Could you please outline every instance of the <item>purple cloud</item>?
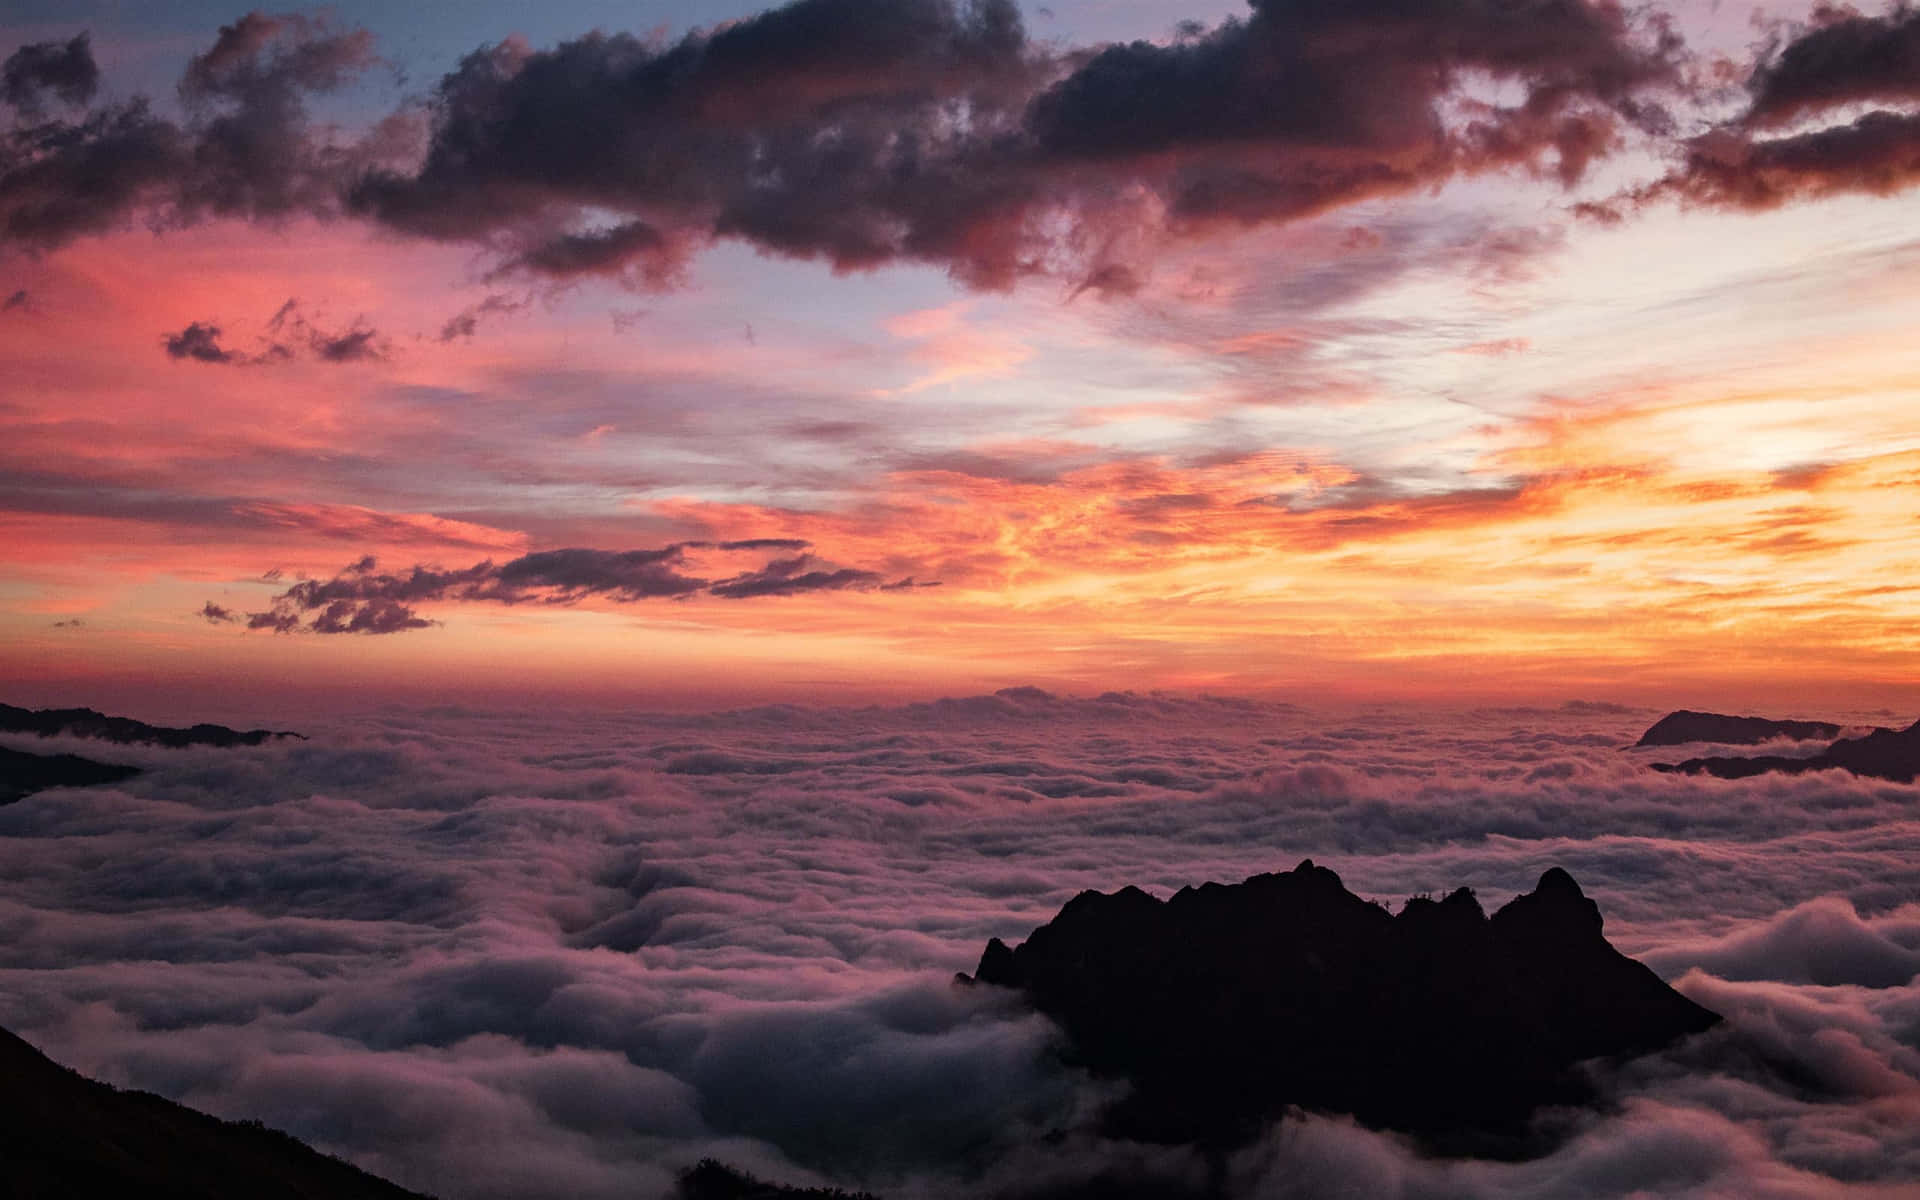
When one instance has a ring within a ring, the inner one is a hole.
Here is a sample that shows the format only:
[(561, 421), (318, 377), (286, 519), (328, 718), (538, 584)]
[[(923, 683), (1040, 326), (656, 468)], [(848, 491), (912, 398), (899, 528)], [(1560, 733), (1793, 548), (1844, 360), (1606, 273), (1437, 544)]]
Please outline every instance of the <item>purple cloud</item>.
[[(764, 538), (721, 542), (681, 542), (654, 549), (619, 551), (571, 548), (534, 552), (499, 565), (489, 560), (455, 571), (417, 565), (402, 573), (380, 572), (373, 557), (365, 557), (328, 580), (301, 580), (275, 597), (270, 610), (248, 614), (247, 628), (284, 633), (396, 633), (435, 625), (411, 606), (433, 601), (570, 604), (595, 596), (625, 603), (706, 595), (730, 600), (853, 590), (895, 590), (932, 585), (909, 580), (888, 583), (876, 572), (825, 565), (808, 552), (809, 542), (792, 539)], [(798, 553), (718, 581), (687, 574), (689, 550), (759, 553), (785, 551)]]

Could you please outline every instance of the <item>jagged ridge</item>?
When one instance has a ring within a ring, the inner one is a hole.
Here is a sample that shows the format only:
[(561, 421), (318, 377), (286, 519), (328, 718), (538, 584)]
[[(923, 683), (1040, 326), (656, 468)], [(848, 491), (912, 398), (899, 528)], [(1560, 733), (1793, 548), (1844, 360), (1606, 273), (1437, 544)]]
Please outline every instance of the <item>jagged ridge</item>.
[(1237, 1142), (1289, 1107), (1351, 1114), (1366, 1124), (1413, 1133), (1440, 1150), (1522, 1155), (1546, 1148), (1528, 1120), (1545, 1105), (1587, 1103), (1593, 1096), (1573, 1067), (1582, 1060), (1648, 1052), (1720, 1020), (1608, 945), (1598, 908), (1559, 867), (1489, 918), (1464, 887), (1441, 900), (1413, 899), (1397, 915), (1346, 890), (1336, 874), (1307, 860), (1292, 871), (1185, 889), (1163, 902), (1132, 886), (1112, 894), (1083, 892), (1015, 949), (991, 940), (971, 981), (1017, 988), (1066, 1031), (1072, 1058), (1097, 1073), (1128, 1078), (1133, 1092), (1108, 1115), (1111, 1132), (1152, 1141)]

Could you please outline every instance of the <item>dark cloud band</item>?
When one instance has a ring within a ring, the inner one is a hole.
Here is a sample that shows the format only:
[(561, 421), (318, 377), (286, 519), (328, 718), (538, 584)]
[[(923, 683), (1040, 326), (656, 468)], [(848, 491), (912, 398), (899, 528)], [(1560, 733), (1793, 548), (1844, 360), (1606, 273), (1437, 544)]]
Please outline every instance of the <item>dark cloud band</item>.
[[(247, 629), (281, 632), (388, 634), (430, 627), (437, 622), (420, 615), (412, 606), (432, 602), (463, 602), (572, 604), (594, 596), (622, 603), (707, 596), (725, 599), (752, 599), (840, 591), (902, 590), (931, 585), (904, 579), (890, 582), (877, 572), (825, 563), (810, 553), (810, 543), (796, 539), (764, 538), (719, 542), (680, 542), (656, 549), (616, 551), (571, 547), (532, 553), (498, 565), (490, 560), (453, 571), (418, 565), (402, 573), (381, 572), (374, 558), (366, 556), (328, 580), (301, 580), (277, 596), (268, 610), (246, 614)], [(717, 580), (692, 575), (689, 550), (726, 553), (785, 553), (759, 566)], [(237, 619), (229, 611), (209, 601), (200, 614), (215, 624)]]
[[(1574, 181), (1629, 128), (1663, 128), (1658, 96), (1679, 86), (1680, 45), (1660, 28), (1640, 29), (1607, 0), (1254, 1), (1250, 15), (1175, 40), (1066, 51), (1030, 39), (1011, 0), (798, 0), (783, 7), (669, 43), (598, 32), (539, 51), (513, 40), (473, 51), (433, 89), (424, 152), (406, 145), (422, 114), (400, 112), (352, 144), (339, 144), (307, 121), (306, 99), (339, 88), (375, 61), (370, 36), (302, 17), (245, 16), (189, 64), (180, 88), (188, 119), (176, 124), (136, 101), (64, 123), (14, 129), (0, 164), (0, 230), (10, 242), (44, 247), (119, 225), (144, 210), (166, 221), (349, 212), (415, 237), (480, 244), (498, 256), (496, 272), (555, 281), (608, 275), (645, 288), (671, 285), (690, 254), (717, 237), (853, 270), (904, 260), (940, 265), (969, 286), (1001, 287), (1038, 272), (1111, 293), (1139, 287), (1120, 249), (1217, 223), (1282, 222), (1466, 173), (1515, 167)], [(1514, 85), (1516, 104), (1466, 103), (1461, 82), (1471, 74)]]

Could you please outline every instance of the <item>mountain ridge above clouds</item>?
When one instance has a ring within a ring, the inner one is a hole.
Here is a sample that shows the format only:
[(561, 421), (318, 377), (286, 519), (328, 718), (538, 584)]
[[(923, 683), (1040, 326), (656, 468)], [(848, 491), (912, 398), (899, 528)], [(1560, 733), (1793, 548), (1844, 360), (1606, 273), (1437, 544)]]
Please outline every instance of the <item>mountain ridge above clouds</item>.
[(1183, 889), (1164, 902), (1132, 886), (1113, 893), (1083, 892), (1015, 949), (993, 938), (968, 982), (1016, 989), (1066, 1031), (1070, 1061), (1134, 1085), (1105, 1118), (1111, 1134), (1142, 1141), (1235, 1144), (1290, 1109), (1350, 1114), (1365, 1125), (1407, 1133), (1438, 1152), (1524, 1158), (1547, 1152), (1557, 1139), (1549, 1110), (1592, 1104), (1597, 1097), (1576, 1064), (1649, 1052), (1716, 1025), (1720, 1017), (1683, 996), (1605, 941), (1599, 909), (1560, 867), (1488, 918), (1469, 888), (1441, 898), (1414, 897), (1397, 914), (1347, 891), (1337, 874), (1306, 859), (1295, 870)]
[(63, 708), (34, 710), (0, 703), (0, 733), (31, 733), (46, 737), (64, 735), (127, 744), (151, 744), (174, 748), (203, 745), (216, 747), (257, 746), (274, 739), (289, 738), (305, 740), (304, 735), (290, 731), (255, 729), (243, 731), (212, 723), (198, 723), (189, 727), (156, 726), (130, 718), (109, 716), (91, 708)]
[(36, 792), (57, 787), (85, 787), (118, 782), (141, 773), (140, 768), (129, 765), (105, 763), (70, 754), (43, 755), (0, 747), (0, 805), (12, 803)]
[(1722, 744), (1754, 745), (1777, 739), (1808, 740), (1838, 738), (1845, 727), (1837, 723), (1796, 719), (1779, 720), (1752, 716), (1738, 716), (1683, 709), (1669, 713), (1647, 729), (1635, 744), (1636, 748), (1680, 745), (1699, 742)]
[(1861, 777), (1908, 784), (1920, 777), (1920, 720), (1903, 729), (1875, 728), (1862, 736), (1836, 739), (1826, 749), (1809, 756), (1768, 755), (1756, 756), (1711, 756), (1691, 758), (1678, 763), (1653, 763), (1653, 770), (1675, 774), (1705, 774), (1724, 779), (1740, 779), (1768, 773), (1797, 774), (1836, 768)]
[[(285, 738), (307, 740), (300, 733), (262, 729), (236, 730), (223, 725), (199, 723), (189, 727), (158, 726), (130, 718), (109, 716), (91, 708), (31, 709), (0, 703), (0, 733), (34, 734), (42, 738), (65, 736), (125, 745), (154, 745), (176, 749), (198, 746), (221, 748), (258, 745)], [(57, 787), (86, 787), (118, 782), (142, 773), (138, 766), (101, 762), (74, 754), (45, 755), (0, 746), (0, 805), (11, 803), (39, 791)]]

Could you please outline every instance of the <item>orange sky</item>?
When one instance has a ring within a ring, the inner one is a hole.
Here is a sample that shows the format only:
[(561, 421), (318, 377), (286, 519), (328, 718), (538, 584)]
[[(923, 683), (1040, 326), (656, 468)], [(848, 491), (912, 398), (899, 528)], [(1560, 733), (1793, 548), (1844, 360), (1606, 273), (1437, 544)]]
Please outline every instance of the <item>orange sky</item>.
[[(203, 705), (553, 696), (667, 704), (933, 695), (1031, 682), (1071, 690), (1172, 688), (1341, 698), (1577, 697), (1731, 707), (1912, 706), (1920, 572), (1920, 301), (1914, 200), (1894, 185), (1751, 210), (1652, 202), (1611, 223), (1574, 212), (1669, 170), (1675, 152), (1630, 132), (1578, 187), (1528, 165), (1464, 173), (1279, 221), (1129, 227), (1126, 289), (1096, 290), (1044, 273), (985, 288), (927, 261), (838, 270), (723, 237), (693, 245), (673, 278), (502, 276), (496, 243), (420, 237), (335, 213), (201, 219), (156, 231), (141, 219), (52, 246), (1, 249), (0, 440), (0, 669), (13, 703), (185, 699)], [(528, 591), (445, 588), (407, 600), (414, 626), (382, 634), (247, 629), (299, 580), (329, 581), (367, 555), (380, 573), (455, 571), (565, 547), (618, 552), (760, 538), (808, 546), (677, 552), (686, 594), (648, 595), (541, 580)], [(222, 362), (167, 352), (167, 338), (214, 326)], [(1737, 109), (1737, 89), (1690, 96), (1695, 125)], [(1727, 35), (1700, 9), (1674, 12), (1701, 46)], [(812, 571), (820, 587), (725, 588)], [(20, 30), (1, 50), (70, 30)]]

